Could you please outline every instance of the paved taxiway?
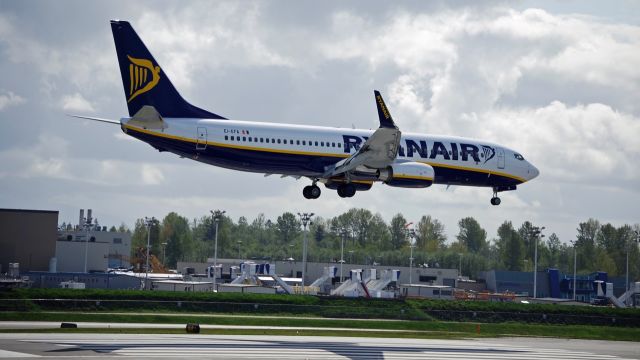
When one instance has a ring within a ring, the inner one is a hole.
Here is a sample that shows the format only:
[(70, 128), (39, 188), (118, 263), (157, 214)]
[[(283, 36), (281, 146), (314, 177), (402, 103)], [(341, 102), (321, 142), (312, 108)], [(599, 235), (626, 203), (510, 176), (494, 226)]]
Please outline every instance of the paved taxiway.
[(571, 360), (640, 358), (640, 348), (639, 343), (529, 338), (450, 340), (393, 339), (334, 337), (229, 335), (166, 335), (96, 334), (6, 334), (0, 334), (0, 358), (46, 357), (72, 359), (103, 359), (125, 356), (139, 358), (148, 357), (168, 359), (215, 358), (305, 359), (556, 359)]

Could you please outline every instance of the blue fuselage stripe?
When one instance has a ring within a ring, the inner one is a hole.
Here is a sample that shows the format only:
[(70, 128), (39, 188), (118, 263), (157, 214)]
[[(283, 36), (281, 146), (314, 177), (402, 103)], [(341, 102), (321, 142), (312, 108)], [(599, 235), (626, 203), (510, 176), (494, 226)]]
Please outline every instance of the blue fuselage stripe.
[[(127, 134), (148, 143), (161, 151), (167, 151), (205, 163), (230, 169), (248, 172), (291, 175), (311, 177), (320, 177), (324, 172), (326, 167), (334, 164), (341, 158), (311, 154), (303, 154), (263, 151), (251, 149), (217, 146), (210, 143), (203, 149), (196, 149), (196, 143), (167, 137), (157, 136), (127, 128)], [(470, 170), (441, 167), (436, 164), (432, 164), (435, 174), (433, 184), (443, 184), (477, 186), (508, 186), (520, 184), (523, 182), (505, 176)]]

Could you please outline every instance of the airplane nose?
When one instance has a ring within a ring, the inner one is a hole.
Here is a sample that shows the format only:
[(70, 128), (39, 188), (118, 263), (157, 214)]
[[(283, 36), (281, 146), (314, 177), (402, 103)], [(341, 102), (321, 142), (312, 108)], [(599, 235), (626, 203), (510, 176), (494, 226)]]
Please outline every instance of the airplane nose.
[(529, 164), (529, 172), (528, 170), (529, 176), (529, 180), (536, 178), (539, 174), (539, 170), (534, 166), (535, 165)]

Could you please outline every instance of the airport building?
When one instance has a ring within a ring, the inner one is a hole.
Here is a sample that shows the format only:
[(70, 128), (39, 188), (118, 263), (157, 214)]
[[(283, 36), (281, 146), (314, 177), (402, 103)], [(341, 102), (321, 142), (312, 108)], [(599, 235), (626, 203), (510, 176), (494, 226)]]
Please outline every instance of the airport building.
[[(399, 270), (399, 275), (398, 284), (415, 284), (447, 286), (452, 288), (456, 286), (456, 280), (458, 277), (458, 269), (429, 268), (421, 267), (411, 267), (350, 264), (345, 263), (342, 267), (342, 279), (348, 278), (351, 270), (358, 269), (376, 269), (379, 275), (385, 270), (390, 269)], [(334, 266), (337, 268), (336, 275), (332, 283), (340, 282), (340, 264), (327, 262), (307, 262), (306, 275), (306, 282), (310, 283), (323, 276), (325, 267)], [(271, 264), (275, 265), (275, 271), (279, 276), (293, 278), (300, 278), (302, 275), (302, 261), (276, 261)], [(218, 259), (217, 263), (220, 269), (218, 272), (221, 282), (228, 281), (233, 279), (232, 275), (237, 272), (237, 267), (245, 260), (235, 259)], [(206, 274), (208, 267), (213, 265), (213, 259), (209, 259), (208, 263), (186, 262), (178, 262), (178, 271), (186, 273), (185, 269), (196, 274)]]
[(0, 274), (9, 272), (9, 264), (18, 264), (21, 271), (45, 271), (49, 269), (50, 263), (55, 256), (58, 221), (58, 211), (40, 210), (6, 209), (0, 209), (0, 244)]
[(105, 272), (110, 268), (128, 268), (130, 264), (129, 257), (131, 249), (131, 234), (121, 232), (109, 232), (106, 227), (100, 227), (92, 217), (91, 209), (87, 210), (87, 218), (84, 217), (84, 210), (80, 210), (80, 217), (77, 225), (67, 225), (58, 229), (58, 211), (11, 209), (0, 209), (0, 227), (3, 231), (0, 236), (0, 273), (7, 273), (15, 268), (21, 273), (44, 271), (53, 272), (85, 272), (85, 253), (86, 255), (86, 272)]
[[(533, 297), (534, 287), (534, 277), (533, 272), (507, 271), (491, 270), (478, 273), (480, 281), (485, 283), (487, 290), (499, 293), (511, 292), (521, 296), (529, 296)], [(573, 293), (574, 279), (573, 274), (564, 274), (556, 269), (549, 268), (543, 271), (538, 271), (537, 275), (536, 298), (573, 299)], [(588, 303), (597, 297), (598, 288), (596, 283), (601, 282), (605, 283), (609, 282), (613, 283), (614, 296), (621, 296), (625, 291), (624, 278), (609, 278), (607, 272), (596, 272), (589, 274), (576, 276), (576, 300), (580, 302), (584, 302)]]
[(129, 258), (131, 250), (131, 234), (124, 232), (108, 232), (106, 226), (99, 226), (92, 218), (92, 210), (88, 208), (86, 219), (84, 215), (84, 210), (80, 209), (78, 224), (74, 226), (70, 225), (59, 231), (55, 244), (57, 265), (55, 270), (63, 272), (85, 272), (85, 253), (86, 255), (86, 272), (104, 272), (111, 268), (127, 268), (131, 265)]

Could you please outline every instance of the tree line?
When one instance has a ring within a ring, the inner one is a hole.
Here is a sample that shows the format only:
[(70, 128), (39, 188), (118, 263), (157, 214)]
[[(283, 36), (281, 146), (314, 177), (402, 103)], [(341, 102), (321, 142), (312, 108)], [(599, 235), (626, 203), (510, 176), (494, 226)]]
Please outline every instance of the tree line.
[[(338, 262), (341, 257), (341, 244), (344, 240), (344, 259), (346, 263), (389, 266), (409, 266), (412, 242), (414, 266), (450, 268), (461, 268), (462, 274), (474, 278), (478, 272), (490, 269), (520, 271), (532, 271), (534, 264), (534, 249), (537, 235), (535, 225), (528, 220), (518, 226), (509, 221), (502, 223), (497, 230), (497, 237), (489, 238), (485, 229), (472, 216), (459, 219), (457, 236), (453, 239), (446, 239), (444, 225), (437, 219), (425, 214), (417, 223), (409, 225), (406, 218), (399, 212), (387, 224), (380, 215), (361, 208), (353, 208), (344, 213), (329, 219), (316, 216), (308, 227), (308, 261), (321, 262)], [(578, 224), (575, 239), (563, 243), (555, 233), (538, 238), (538, 269), (556, 268), (565, 273), (573, 273), (574, 250), (577, 254), (577, 269), (580, 274), (604, 270), (611, 276), (625, 276), (628, 250), (630, 280), (638, 280), (640, 273), (640, 256), (637, 243), (640, 226), (603, 224), (593, 218)], [(235, 221), (227, 216), (222, 216), (218, 225), (218, 257), (250, 259), (256, 261), (301, 260), (303, 233), (302, 224), (297, 216), (290, 212), (285, 212), (273, 220), (262, 214), (250, 221), (244, 216)], [(170, 267), (175, 267), (178, 261), (204, 262), (214, 254), (215, 222), (209, 214), (191, 220), (172, 211), (150, 228), (151, 251)], [(132, 248), (146, 247), (148, 229), (143, 219), (137, 219), (132, 232)]]

